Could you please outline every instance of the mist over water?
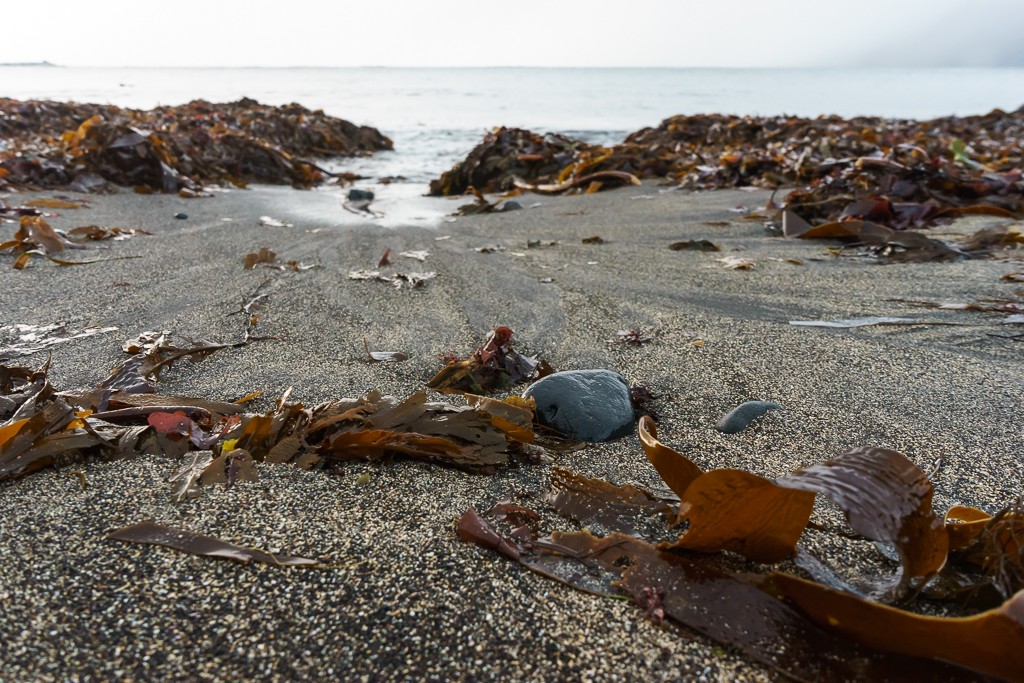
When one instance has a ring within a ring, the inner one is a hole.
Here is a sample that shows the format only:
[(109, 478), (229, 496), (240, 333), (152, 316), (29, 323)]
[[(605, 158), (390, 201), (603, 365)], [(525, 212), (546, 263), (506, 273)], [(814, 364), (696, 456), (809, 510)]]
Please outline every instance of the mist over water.
[(418, 189), (466, 155), (490, 128), (501, 125), (522, 127), (541, 132), (563, 132), (594, 143), (611, 144), (622, 140), (626, 134), (676, 114), (716, 113), (814, 116), (828, 114), (918, 118), (985, 113), (996, 107), (1012, 110), (1024, 105), (1024, 69), (958, 68), (796, 69), (716, 69), (638, 68), (625, 69), (501, 68), (418, 69), (398, 68), (303, 68), (281, 69), (235, 68), (78, 68), (0, 67), (0, 96), (105, 103), (140, 108), (183, 103), (193, 99), (228, 101), (247, 96), (272, 105), (293, 102), (359, 123), (377, 127), (395, 141), (395, 151), (360, 160), (339, 160), (336, 167), (375, 178), (400, 176)]

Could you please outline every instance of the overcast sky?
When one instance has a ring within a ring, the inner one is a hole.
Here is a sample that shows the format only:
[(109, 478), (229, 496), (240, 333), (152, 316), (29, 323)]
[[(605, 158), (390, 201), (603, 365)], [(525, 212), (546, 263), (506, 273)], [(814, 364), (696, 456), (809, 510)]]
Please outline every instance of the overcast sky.
[(919, 65), (964, 66), (1024, 66), (1024, 0), (864, 0), (837, 3), (829, 0), (519, 0), (501, 3), (485, 0), (374, 0), (355, 3), (343, 0), (203, 1), (103, 0), (89, 4), (62, 0), (4, 0), (2, 12), (3, 34), (0, 38), (0, 63), (48, 61), (67, 66), (688, 66), (697, 67)]

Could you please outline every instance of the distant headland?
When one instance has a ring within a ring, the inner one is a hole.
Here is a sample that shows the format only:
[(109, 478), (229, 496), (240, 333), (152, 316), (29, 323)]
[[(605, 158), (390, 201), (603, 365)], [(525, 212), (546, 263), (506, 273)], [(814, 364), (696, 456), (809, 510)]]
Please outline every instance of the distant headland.
[(0, 63), (0, 67), (59, 67), (59, 65), (46, 61), (41, 61), (39, 62), (16, 62)]

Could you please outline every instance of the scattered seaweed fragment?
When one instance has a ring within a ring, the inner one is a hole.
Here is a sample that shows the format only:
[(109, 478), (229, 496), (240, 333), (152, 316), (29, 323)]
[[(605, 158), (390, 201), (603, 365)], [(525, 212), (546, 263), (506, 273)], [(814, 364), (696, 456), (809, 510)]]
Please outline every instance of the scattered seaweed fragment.
[(257, 266), (270, 267), (275, 267), (277, 253), (265, 246), (263, 246), (256, 252), (247, 253), (244, 257), (243, 261), (245, 269), (249, 270), (253, 269)]
[(642, 385), (632, 385), (630, 388), (630, 398), (636, 415), (640, 416), (647, 415), (653, 419), (658, 420), (659, 416), (654, 404), (656, 403), (659, 397), (648, 386)]
[(253, 562), (283, 567), (296, 567), (317, 568), (326, 566), (319, 561), (307, 558), (273, 553), (237, 545), (212, 537), (181, 529), (174, 528), (149, 521), (145, 521), (112, 531), (107, 535), (107, 539), (147, 545), (158, 545), (191, 554), (218, 559), (226, 559), (246, 564)]
[(13, 265), (13, 269), (24, 269), (32, 255), (37, 254), (45, 257), (52, 258), (70, 248), (76, 248), (64, 236), (53, 229), (41, 216), (21, 216), (19, 223), (19, 227), (11, 239), (0, 244), (0, 251), (9, 251), (18, 256)]
[(246, 254), (243, 259), (244, 268), (250, 270), (257, 267), (266, 268), (282, 271), (288, 270), (297, 271), (304, 271), (313, 269), (319, 267), (314, 264), (307, 265), (295, 260), (289, 260), (285, 263), (278, 262), (276, 252), (263, 245), (257, 252), (251, 252)]
[(364, 338), (364, 347), (367, 359), (372, 362), (401, 362), (408, 359), (408, 355), (402, 352), (375, 351), (371, 351), (368, 340)]
[(65, 323), (53, 323), (48, 325), (15, 324), (10, 326), (0, 327), (0, 339), (5, 345), (0, 347), (0, 361), (8, 360), (20, 357), (32, 355), (55, 345), (100, 334), (106, 334), (117, 330), (117, 327), (92, 327), (77, 331), (68, 331)]
[(123, 351), (139, 361), (138, 373), (147, 380), (155, 381), (164, 369), (170, 367), (179, 360), (186, 359), (193, 363), (200, 362), (214, 353), (225, 349), (245, 346), (247, 341), (221, 343), (196, 340), (191, 340), (187, 346), (180, 346), (172, 340), (171, 332), (166, 331), (144, 331), (134, 339), (126, 341), (122, 346)]
[(747, 257), (735, 256), (726, 256), (715, 260), (722, 263), (724, 268), (733, 270), (748, 271), (756, 267), (756, 263)]
[(489, 393), (516, 384), (534, 380), (552, 372), (546, 362), (519, 353), (512, 346), (513, 331), (507, 327), (501, 326), (495, 328), (488, 336), (483, 345), (474, 351), (470, 357), (462, 360), (452, 359), (428, 382), (428, 388), (445, 393)]
[(466, 193), (475, 196), (475, 201), (471, 203), (460, 205), (456, 210), (455, 215), (461, 216), (465, 216), (485, 214), (500, 212), (499, 202), (492, 202), (487, 199), (484, 194), (475, 188), (471, 186), (466, 189)]
[(19, 221), (19, 226), (12, 238), (0, 244), (0, 252), (6, 251), (17, 255), (12, 268), (19, 270), (25, 269), (33, 255), (39, 255), (60, 266), (79, 265), (137, 257), (111, 257), (87, 260), (81, 259), (71, 260), (58, 256), (68, 250), (85, 249), (84, 243), (90, 241), (110, 240), (121, 241), (139, 234), (153, 234), (141, 229), (126, 229), (118, 227), (83, 226), (75, 228), (66, 233), (51, 227), (41, 215), (22, 215)]
[(721, 251), (721, 247), (711, 241), (704, 239), (698, 240), (687, 240), (679, 241), (669, 244), (668, 249), (675, 251), (689, 250), (698, 251), (707, 251), (716, 252)]
[(419, 289), (425, 286), (427, 282), (435, 277), (437, 273), (433, 271), (425, 272), (400, 272), (388, 273), (377, 270), (353, 270), (348, 273), (348, 280), (370, 280), (390, 284), (397, 289), (405, 287), (412, 289)]
[(103, 227), (95, 225), (77, 227), (67, 232), (67, 238), (78, 242), (91, 241), (101, 241), (105, 240), (122, 241), (138, 235), (153, 235), (149, 231), (139, 228)]
[(607, 344), (620, 344), (624, 346), (630, 346), (639, 347), (654, 340), (653, 337), (647, 336), (638, 328), (629, 328), (631, 329), (617, 330), (617, 337), (606, 340)]

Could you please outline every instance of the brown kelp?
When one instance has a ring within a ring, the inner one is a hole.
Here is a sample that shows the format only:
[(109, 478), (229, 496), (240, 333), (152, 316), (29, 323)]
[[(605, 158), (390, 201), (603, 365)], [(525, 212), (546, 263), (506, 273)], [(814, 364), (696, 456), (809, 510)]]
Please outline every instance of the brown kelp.
[[(965, 215), (1020, 217), (1024, 212), (1024, 110), (1009, 112), (998, 110), (979, 116), (941, 118), (925, 121), (862, 117), (846, 119), (835, 116), (813, 118), (710, 115), (675, 116), (629, 135), (620, 145), (601, 147), (516, 129), (496, 129), (458, 165), (431, 183), (431, 194), (446, 195), (470, 192), (505, 192), (517, 187), (543, 192), (598, 191), (643, 179), (657, 179), (694, 190), (753, 186), (787, 191), (782, 210), (771, 201), (765, 217), (788, 236), (862, 239), (864, 230), (871, 230), (867, 237), (877, 243), (882, 229), (893, 231), (924, 228)], [(949, 258), (963, 255), (929, 245), (929, 258)], [(859, 229), (843, 225), (855, 221)]]
[(176, 192), (192, 197), (206, 184), (244, 185), (253, 182), (288, 184), (306, 189), (333, 176), (314, 161), (325, 157), (356, 156), (392, 148), (391, 141), (374, 128), (362, 126), (293, 104), (275, 107), (248, 98), (226, 104), (197, 100), (183, 105), (137, 110), (105, 105), (0, 98), (0, 137), (6, 141), (0, 154), (0, 189), (65, 188), (80, 191), (97, 191), (113, 185), (132, 187), (141, 192)]
[[(1024, 521), (1020, 499), (993, 515), (974, 508), (956, 505), (942, 518), (931, 507), (933, 489), (927, 475), (902, 454), (885, 449), (862, 447), (774, 479), (737, 469), (704, 470), (685, 455), (659, 442), (652, 419), (643, 417), (638, 428), (644, 453), (676, 496), (660, 497), (629, 485), (618, 486), (555, 467), (545, 502), (557, 513), (591, 530), (542, 536), (536, 526), (517, 523), (509, 533), (498, 531), (499, 515), (468, 510), (458, 523), (461, 538), (495, 550), (536, 572), (588, 592), (632, 599), (654, 622), (669, 619), (734, 648), (796, 680), (977, 680), (979, 676), (1024, 681)], [(900, 565), (894, 576), (866, 577), (854, 584), (843, 583), (821, 558), (797, 544), (809, 523), (817, 495), (829, 497), (844, 513), (855, 538), (893, 548)], [(959, 617), (930, 616), (910, 610), (919, 597), (960, 602), (969, 595), (983, 611)], [(792, 557), (814, 580), (765, 567)], [(755, 563), (741, 572), (735, 562), (719, 562), (722, 553), (735, 553)], [(659, 543), (643, 540), (651, 535), (677, 538)]]
[(199, 485), (220, 482), (229, 485), (254, 477), (257, 463), (292, 463), (306, 469), (331, 467), (354, 458), (375, 460), (393, 456), (417, 458), (479, 472), (488, 472), (508, 462), (521, 444), (532, 441), (533, 414), (528, 404), (470, 397), (470, 406), (427, 401), (426, 391), (419, 391), (401, 399), (371, 391), (361, 398), (336, 400), (309, 407), (290, 400), (287, 391), (268, 413), (251, 413), (244, 405), (253, 395), (233, 403), (186, 396), (159, 395), (156, 387), (160, 373), (178, 361), (198, 361), (213, 353), (246, 343), (199, 343), (182, 348), (172, 343), (166, 333), (148, 333), (125, 344), (125, 351), (132, 355), (93, 388), (59, 393), (48, 381), (48, 365), (37, 368), (0, 364), (0, 480), (16, 478), (50, 465), (88, 460), (122, 458), (151, 453), (182, 457), (192, 452), (191, 461), (176, 474), (175, 498), (181, 501), (196, 494)]

